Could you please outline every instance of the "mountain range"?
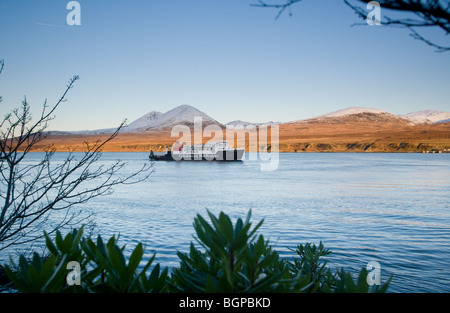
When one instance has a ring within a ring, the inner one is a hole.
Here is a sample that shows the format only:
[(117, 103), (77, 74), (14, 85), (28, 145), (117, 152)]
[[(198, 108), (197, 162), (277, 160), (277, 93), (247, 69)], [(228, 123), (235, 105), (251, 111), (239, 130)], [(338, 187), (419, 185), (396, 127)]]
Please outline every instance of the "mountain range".
[(441, 123), (450, 120), (450, 114), (449, 112), (445, 112), (433, 110), (424, 110), (426, 111), (422, 111), (414, 112), (404, 115), (399, 116), (410, 120), (414, 123)]
[[(386, 123), (413, 124), (423, 124), (444, 123), (450, 121), (450, 112), (445, 112), (433, 110), (428, 110), (413, 112), (403, 115), (396, 115), (380, 109), (360, 107), (351, 107), (317, 116), (312, 118), (302, 119), (284, 123), (278, 122), (249, 122), (237, 120), (223, 124), (201, 111), (192, 106), (184, 104), (174, 108), (164, 113), (155, 111), (152, 111), (144, 115), (123, 128), (121, 132), (125, 133), (150, 132), (170, 130), (173, 126), (182, 124), (189, 126), (194, 126), (194, 118), (201, 117), (203, 126), (214, 124), (224, 127), (228, 125), (233, 126), (240, 125), (244, 126), (252, 125), (256, 126), (304, 123), (347, 123), (353, 120), (365, 120), (373, 122)], [(114, 132), (115, 128), (93, 130), (68, 132), (52, 132), (55, 134), (72, 134), (83, 135), (106, 134)]]
[[(283, 123), (277, 122), (252, 122), (237, 120), (224, 124), (195, 108), (188, 105), (182, 105), (164, 113), (153, 111), (146, 114), (125, 126), (115, 138), (104, 146), (103, 151), (134, 151), (138, 152), (161, 151), (171, 147), (177, 138), (172, 137), (171, 131), (173, 126), (182, 124), (193, 128), (195, 121), (195, 117), (202, 117), (202, 126), (215, 124), (223, 128), (225, 137), (225, 126), (233, 126), (240, 125), (244, 126), (253, 125), (257, 126), (257, 132), (264, 131), (263, 125), (279, 125), (279, 152), (405, 152), (450, 151), (450, 112), (427, 110), (398, 115), (375, 108), (351, 107), (317, 116)], [(44, 141), (35, 146), (36, 151), (43, 151), (51, 144), (57, 151), (84, 151), (86, 142), (102, 140), (107, 140), (116, 129), (111, 128), (87, 131), (67, 132), (51, 132)], [(249, 151), (250, 147), (247, 141), (245, 148)], [(213, 138), (203, 138), (204, 143)]]
[[(163, 131), (170, 130), (173, 126), (181, 124), (189, 126), (193, 126), (196, 118), (201, 118), (202, 124), (204, 126), (215, 124), (222, 127), (225, 126), (196, 108), (189, 105), (181, 105), (164, 113), (155, 111), (152, 111), (146, 114), (122, 128), (121, 133), (147, 132), (148, 131)], [(64, 133), (68, 134), (85, 135), (105, 134), (112, 133), (117, 129), (115, 128), (106, 128), (108, 129), (89, 130), (70, 132), (57, 132), (61, 134)]]
[(429, 124), (446, 122), (450, 117), (450, 112), (446, 112), (433, 110), (428, 110), (413, 112), (402, 115), (396, 115), (381, 109), (360, 107), (350, 107), (344, 109), (332, 112), (308, 119), (298, 120), (289, 123), (307, 122), (316, 121), (324, 121), (338, 118), (359, 117), (364, 115), (367, 119), (368, 116), (377, 117), (380, 122), (385, 121), (404, 123), (406, 122), (410, 124)]

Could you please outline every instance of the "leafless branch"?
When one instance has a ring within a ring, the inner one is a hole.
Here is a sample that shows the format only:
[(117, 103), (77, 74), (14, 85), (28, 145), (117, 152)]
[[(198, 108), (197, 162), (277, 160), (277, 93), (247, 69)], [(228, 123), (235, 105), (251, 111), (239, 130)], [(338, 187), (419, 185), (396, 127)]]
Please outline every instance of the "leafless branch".
[[(125, 121), (105, 140), (85, 144), (85, 151), (80, 154), (70, 153), (61, 161), (54, 161), (55, 149), (50, 146), (46, 150), (41, 160), (32, 164), (27, 163), (27, 156), (33, 149), (37, 143), (42, 142), (48, 135), (47, 129), (49, 121), (53, 120), (55, 111), (61, 103), (65, 102), (67, 94), (79, 77), (74, 75), (69, 81), (62, 95), (54, 106), (48, 106), (45, 100), (40, 116), (36, 122), (32, 122), (30, 107), (25, 97), (20, 109), (16, 109), (11, 113), (7, 114), (0, 123), (0, 251), (8, 247), (30, 242), (42, 236), (42, 228), (49, 220), (51, 215), (61, 212), (59, 219), (53, 229), (57, 229), (90, 217), (76, 210), (77, 206), (99, 196), (110, 194), (117, 185), (137, 183), (146, 179), (153, 173), (153, 163), (145, 164), (137, 171), (124, 177), (119, 175), (127, 163), (119, 160), (109, 165), (104, 164), (100, 160), (104, 146), (118, 135), (124, 125)], [(3, 67), (4, 62), (0, 62), (0, 74)], [(57, 221), (52, 217), (52, 222)]]
[[(450, 47), (435, 43), (419, 34), (416, 28), (430, 28), (432, 27), (440, 29), (447, 36), (450, 32), (450, 1), (428, 0), (379, 0), (380, 6), (384, 9), (388, 9), (403, 12), (407, 12), (411, 13), (416, 17), (400, 18), (392, 18), (383, 14), (383, 18), (380, 24), (387, 26), (392, 26), (403, 27), (409, 29), (413, 38), (422, 41), (428, 45), (437, 49), (436, 52), (445, 52), (450, 51)], [(351, 8), (361, 19), (365, 20), (367, 16), (367, 11), (363, 8), (353, 4), (348, 0), (344, 0), (345, 4)], [(358, 0), (359, 2), (368, 3), (371, 1), (369, 0)], [(367, 23), (355, 24), (358, 25), (364, 25)]]
[(259, 2), (256, 4), (252, 4), (250, 5), (254, 7), (269, 8), (273, 8), (278, 10), (278, 12), (275, 18), (276, 19), (277, 19), (283, 14), (285, 10), (289, 10), (289, 14), (291, 17), (292, 13), (290, 10), (291, 6), (297, 3), (303, 1), (301, 0), (286, 0), (286, 3), (274, 4), (269, 4), (261, 0), (256, 0)]
[[(441, 30), (445, 36), (450, 33), (450, 0), (377, 0), (383, 10), (387, 9), (392, 11), (412, 13), (414, 17), (402, 18), (392, 18), (383, 14), (382, 25), (389, 26), (405, 27), (411, 31), (411, 36), (437, 49), (438, 52), (445, 52), (450, 51), (450, 46), (445, 46), (434, 42), (426, 38), (417, 31), (418, 28), (436, 28)], [(250, 6), (277, 9), (278, 13), (275, 19), (278, 19), (285, 10), (289, 10), (294, 5), (303, 0), (288, 0), (284, 3), (267, 3), (262, 0), (256, 0), (258, 2)], [(344, 0), (344, 3), (354, 11), (361, 19), (366, 20), (368, 11), (364, 8), (354, 4), (349, 0)], [(372, 0), (353, 0), (367, 5)], [(368, 25), (365, 23), (357, 23), (356, 25)]]

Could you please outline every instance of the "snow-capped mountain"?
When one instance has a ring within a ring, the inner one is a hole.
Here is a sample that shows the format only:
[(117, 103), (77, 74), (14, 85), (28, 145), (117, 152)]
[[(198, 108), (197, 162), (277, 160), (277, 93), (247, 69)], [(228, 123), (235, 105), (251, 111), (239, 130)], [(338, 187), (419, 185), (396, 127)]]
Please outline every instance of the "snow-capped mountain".
[(245, 127), (250, 125), (259, 126), (267, 126), (281, 124), (280, 122), (274, 122), (272, 121), (260, 123), (256, 123), (248, 122), (240, 120), (234, 120), (236, 121), (232, 121), (226, 124), (226, 126), (241, 126)]
[(382, 113), (387, 114), (392, 114), (388, 112), (380, 109), (371, 108), (359, 107), (349, 107), (344, 109), (343, 109), (325, 114), (315, 117), (316, 118), (323, 118), (340, 117), (348, 115), (364, 113), (371, 113), (378, 114)]
[(410, 113), (405, 115), (401, 115), (401, 117), (405, 118), (413, 122), (414, 123), (435, 123), (450, 119), (450, 112), (446, 112), (433, 110), (426, 110), (422, 111), (419, 111)]
[(380, 117), (380, 121), (384, 121), (387, 120), (391, 121), (395, 120), (399, 120), (404, 121), (400, 117), (384, 110), (374, 108), (356, 107), (350, 107), (346, 108), (310, 118), (292, 121), (287, 123), (295, 123), (316, 122), (320, 122), (330, 120), (336, 121), (340, 120), (345, 121), (342, 119), (352, 116), (356, 116), (360, 114), (362, 119), (369, 117), (373, 120), (373, 117)]
[[(213, 124), (219, 125), (220, 127), (241, 125), (245, 127), (249, 125), (262, 126), (266, 126), (280, 124), (314, 123), (327, 124), (346, 124), (366, 122), (371, 123), (378, 123), (385, 126), (407, 124), (411, 125), (418, 124), (443, 123), (450, 122), (450, 112), (445, 112), (433, 110), (427, 110), (415, 112), (403, 115), (396, 115), (380, 109), (360, 107), (351, 107), (310, 118), (283, 123), (270, 121), (271, 122), (256, 123), (248, 122), (241, 120), (235, 120), (224, 125), (196, 108), (185, 104), (163, 113), (155, 111), (150, 112), (137, 119), (128, 125), (122, 128), (121, 133), (143, 132), (150, 131), (168, 130), (174, 126), (182, 124), (192, 127), (196, 117), (202, 118), (202, 127)], [(57, 135), (87, 135), (110, 134), (114, 132), (117, 128), (107, 128), (107, 129), (61, 132), (53, 131), (52, 134)]]
[(189, 105), (181, 105), (165, 113), (155, 112), (154, 111), (147, 114), (133, 122), (123, 131), (126, 132), (132, 132), (154, 130), (170, 128), (180, 124), (192, 126), (194, 124), (195, 118), (201, 118), (203, 127), (204, 126), (211, 124), (223, 125), (222, 124), (201, 111)]
[(127, 126), (126, 125), (125, 131), (130, 131), (138, 129), (147, 127), (153, 123), (155, 123), (163, 114), (163, 113), (155, 111), (146, 114), (140, 118), (134, 121)]
[[(181, 124), (191, 126), (193, 126), (195, 117), (202, 117), (202, 126), (206, 126), (211, 124), (223, 125), (201, 111), (189, 105), (181, 105), (164, 113), (152, 111), (135, 120), (128, 125), (123, 127), (120, 132), (124, 133), (141, 132), (157, 130), (166, 130), (173, 127), (175, 125)], [(53, 132), (54, 134), (79, 135), (87, 135), (110, 134), (117, 130), (115, 128), (106, 128), (108, 129), (89, 130), (65, 132)]]
[(384, 110), (374, 108), (356, 107), (350, 107), (344, 109), (328, 113), (311, 118), (293, 121), (288, 123), (308, 122), (315, 121), (322, 121), (330, 119), (345, 118), (352, 116), (365, 115), (373, 117), (379, 116), (379, 122), (386, 121), (392, 121), (398, 120), (399, 122), (412, 124), (431, 123), (436, 123), (443, 122), (450, 119), (450, 112), (446, 112), (433, 110), (425, 110), (402, 115), (396, 115)]

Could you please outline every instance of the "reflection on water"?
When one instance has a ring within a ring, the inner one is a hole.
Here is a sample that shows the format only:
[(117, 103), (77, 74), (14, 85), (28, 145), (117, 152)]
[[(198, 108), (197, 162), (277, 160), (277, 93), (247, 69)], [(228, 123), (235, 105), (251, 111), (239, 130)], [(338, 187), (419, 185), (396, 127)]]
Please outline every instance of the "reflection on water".
[[(329, 258), (329, 265), (357, 271), (371, 261), (378, 261), (381, 266), (382, 280), (394, 274), (390, 292), (450, 292), (450, 274), (446, 263), (450, 250), (450, 154), (368, 154), (346, 153), (318, 154), (281, 154), (278, 171), (261, 172), (259, 162), (228, 163), (206, 162), (159, 162), (155, 164), (156, 172), (145, 183), (118, 187), (113, 195), (93, 200), (85, 205), (86, 210), (96, 211), (97, 229), (105, 236), (120, 233), (121, 242), (131, 247), (139, 241), (146, 243), (148, 256), (155, 251), (159, 262), (169, 267), (178, 265), (176, 250), (186, 251), (193, 235), (192, 223), (196, 214), (206, 214), (207, 208), (215, 213), (224, 211), (233, 218), (244, 217), (251, 208), (254, 222), (265, 219), (261, 232), (277, 247), (283, 257), (293, 257), (293, 252), (288, 249), (301, 243), (322, 241), (333, 253)], [(102, 160), (107, 163), (118, 158), (129, 162), (127, 170), (133, 171), (147, 161), (147, 153), (105, 153)]]

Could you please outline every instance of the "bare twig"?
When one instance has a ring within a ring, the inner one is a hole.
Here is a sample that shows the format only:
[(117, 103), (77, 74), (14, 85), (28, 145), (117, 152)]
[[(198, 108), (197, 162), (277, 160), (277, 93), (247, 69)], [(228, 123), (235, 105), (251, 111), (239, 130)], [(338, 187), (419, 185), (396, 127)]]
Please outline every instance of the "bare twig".
[[(378, 0), (378, 2), (383, 9), (388, 9), (394, 11), (412, 13), (415, 17), (393, 19), (383, 14), (382, 25), (404, 27), (410, 30), (412, 37), (423, 42), (432, 47), (436, 48), (438, 52), (445, 52), (450, 51), (450, 46), (438, 44), (426, 38), (418, 33), (417, 28), (430, 28), (432, 27), (440, 29), (447, 36), (450, 32), (450, 1), (446, 0)], [(262, 0), (256, 0), (259, 3), (251, 4), (251, 6), (257, 7), (278, 9), (278, 13), (275, 19), (278, 19), (285, 10), (289, 10), (294, 5), (303, 0), (288, 0), (284, 3), (268, 3)], [(363, 8), (353, 4), (348, 0), (344, 0), (344, 3), (352, 9), (361, 19), (366, 20), (368, 12)], [(372, 0), (354, 0), (363, 3), (368, 4)], [(367, 23), (357, 23), (356, 25), (367, 25)]]
[[(437, 49), (436, 52), (445, 52), (450, 51), (450, 47), (435, 43), (419, 34), (416, 28), (428, 28), (433, 27), (441, 29), (447, 36), (450, 32), (450, 3), (448, 0), (446, 6), (443, 1), (435, 0), (379, 0), (380, 6), (384, 9), (388, 9), (403, 12), (408, 12), (414, 14), (416, 18), (411, 17), (394, 19), (384, 15), (381, 24), (387, 26), (394, 26), (408, 28), (411, 32), (411, 36), (416, 39), (422, 41), (428, 45)], [(352, 4), (349, 0), (344, 0), (345, 4), (351, 8), (361, 19), (365, 20), (367, 16), (367, 11), (360, 7)], [(368, 4), (371, 0), (357, 0)], [(354, 25), (366, 25), (366, 23), (362, 23)]]
[(286, 0), (286, 3), (278, 4), (269, 4), (261, 0), (257, 0), (259, 4), (252, 4), (250, 5), (254, 7), (269, 8), (273, 8), (278, 10), (278, 14), (276, 15), (275, 19), (278, 19), (283, 13), (286, 9), (289, 10), (289, 14), (291, 17), (292, 13), (290, 10), (291, 6), (297, 3), (303, 1), (301, 0)]
[[(85, 144), (85, 152), (80, 156), (70, 152), (61, 162), (51, 162), (56, 150), (49, 146), (40, 161), (30, 165), (24, 161), (35, 145), (45, 139), (48, 135), (47, 129), (49, 121), (53, 120), (55, 111), (61, 103), (66, 102), (66, 95), (80, 77), (74, 76), (69, 81), (63, 93), (55, 105), (49, 106), (44, 102), (40, 116), (36, 122), (32, 122), (30, 107), (25, 97), (21, 109), (17, 109), (6, 115), (0, 123), (0, 251), (8, 247), (30, 242), (42, 237), (42, 227), (48, 223), (51, 214), (58, 212), (63, 213), (58, 220), (52, 219), (55, 224), (53, 231), (59, 228), (83, 221), (91, 217), (73, 209), (77, 206), (99, 196), (110, 194), (115, 186), (123, 184), (133, 184), (144, 180), (153, 173), (153, 164), (145, 164), (137, 171), (124, 177), (119, 175), (126, 163), (119, 160), (110, 165), (100, 163), (101, 152), (105, 145), (116, 137), (124, 125), (125, 121), (105, 140)], [(3, 67), (4, 62), (0, 62), (0, 74)]]

